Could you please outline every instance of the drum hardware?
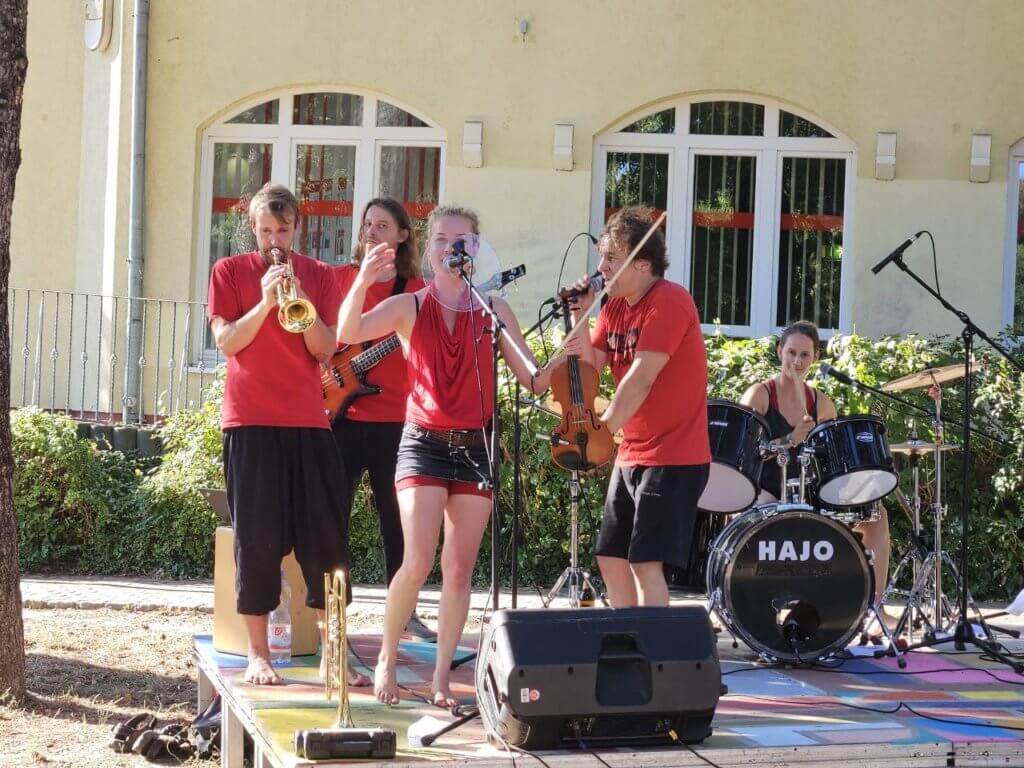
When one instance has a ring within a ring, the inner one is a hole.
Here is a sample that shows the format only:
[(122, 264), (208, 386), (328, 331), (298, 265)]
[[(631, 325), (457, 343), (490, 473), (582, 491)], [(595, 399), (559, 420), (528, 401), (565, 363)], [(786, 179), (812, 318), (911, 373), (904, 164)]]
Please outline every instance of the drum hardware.
[[(974, 407), (971, 378), (974, 340), (977, 335), (1018, 371), (1024, 373), (1024, 363), (1009, 353), (979, 327), (965, 311), (955, 306), (942, 296), (937, 285), (933, 287), (905, 264), (900, 254), (896, 254), (891, 260), (963, 324), (961, 335), (963, 346), (963, 400), (961, 496), (960, 524), (961, 532), (959, 559), (961, 580), (959, 586), (957, 618), (953, 639), (956, 650), (964, 650), (968, 643), (1011, 667), (1017, 674), (1024, 674), (1024, 663), (1016, 660), (997, 642), (975, 606), (975, 612), (982, 634), (980, 638), (967, 614), (970, 600), (968, 562), (969, 514), (971, 499), (971, 441), (973, 429), (970, 423)], [(929, 374), (927, 383), (935, 383), (940, 373), (936, 370)], [(935, 542), (935, 552), (941, 552), (940, 542)], [(941, 575), (941, 556), (936, 569)]]

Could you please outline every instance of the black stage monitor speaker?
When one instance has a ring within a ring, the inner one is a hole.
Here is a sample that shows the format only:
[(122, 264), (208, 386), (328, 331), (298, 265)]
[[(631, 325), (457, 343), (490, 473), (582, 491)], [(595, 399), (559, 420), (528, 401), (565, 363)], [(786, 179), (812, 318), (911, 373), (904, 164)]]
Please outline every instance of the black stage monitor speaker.
[(696, 744), (711, 734), (711, 724), (720, 694), (724, 694), (716, 641), (707, 612), (699, 607), (618, 609), (504, 610), (495, 613), (484, 637), (476, 668), (476, 692), (480, 712), (489, 733), (510, 745), (527, 749), (577, 746), (581, 740), (588, 744), (656, 745), (678, 740)]

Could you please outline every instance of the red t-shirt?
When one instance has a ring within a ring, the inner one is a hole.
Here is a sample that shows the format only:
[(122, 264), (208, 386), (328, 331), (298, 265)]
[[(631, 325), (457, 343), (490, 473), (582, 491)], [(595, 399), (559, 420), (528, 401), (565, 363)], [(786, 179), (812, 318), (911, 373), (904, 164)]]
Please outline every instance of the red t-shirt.
[[(290, 333), (281, 328), (276, 309), (268, 314), (252, 342), (236, 355), (227, 357), (227, 375), (221, 422), (222, 428), (257, 426), (330, 428), (324, 407), (319, 362), (307, 351), (302, 334)], [(262, 300), (261, 279), (269, 268), (259, 253), (254, 251), (216, 261), (212, 271), (208, 297), (208, 317), (218, 316), (229, 323), (242, 317)], [(340, 294), (330, 266), (293, 251), (291, 258), (295, 275), (322, 320), (329, 326), (335, 326), (341, 301)]]
[(640, 465), (644, 466), (699, 465), (711, 460), (707, 419), (707, 361), (697, 309), (689, 292), (678, 284), (662, 279), (656, 282), (636, 305), (630, 307), (623, 297), (612, 298), (600, 311), (592, 336), (593, 346), (607, 353), (614, 381), (618, 384), (630, 369), (637, 351), (649, 351), (669, 354), (669, 359), (656, 378), (645, 401), (623, 427), (624, 438), (617, 455), (616, 464), (620, 466)]
[[(402, 350), (398, 349), (384, 358), (366, 374), (368, 383), (382, 387), (379, 393), (354, 399), (345, 413), (344, 419), (371, 422), (403, 422), (405, 418), (406, 404), (409, 390), (406, 365)], [(392, 295), (396, 281), (373, 283), (368, 289), (363, 307), (363, 313), (368, 311)], [(351, 288), (358, 270), (358, 265), (350, 264), (333, 268), (343, 301)], [(426, 284), (420, 276), (407, 279), (404, 289), (404, 293), (414, 293)], [(377, 339), (374, 344), (385, 339)]]
[(493, 411), (494, 391), (491, 335), (482, 331), (490, 326), (490, 318), (481, 310), (457, 312), (453, 331), (449, 332), (444, 320), (442, 307), (429, 290), (421, 302), (410, 340), (407, 364), (410, 390), (405, 420), (427, 428), (451, 430), (479, 429), (490, 421)]

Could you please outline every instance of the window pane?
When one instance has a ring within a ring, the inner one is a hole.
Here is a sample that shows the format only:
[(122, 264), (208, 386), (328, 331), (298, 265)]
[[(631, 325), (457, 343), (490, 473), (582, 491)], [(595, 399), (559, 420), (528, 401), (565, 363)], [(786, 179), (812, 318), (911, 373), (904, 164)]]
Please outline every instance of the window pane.
[(708, 155), (696, 155), (695, 160), (692, 230), (690, 289), (700, 313), (701, 323), (719, 322), (728, 325), (749, 325), (754, 234), (754, 209), (756, 178), (756, 159), (752, 157)]
[(1014, 303), (1014, 327), (1019, 328), (1024, 326), (1024, 162), (1018, 162), (1017, 168), (1018, 182), (1018, 197), (1015, 282)]
[(705, 102), (691, 104), (690, 113), (690, 134), (760, 136), (764, 134), (764, 105), (733, 101), (722, 101), (720, 102)]
[(391, 197), (401, 202), (412, 218), (420, 240), (425, 234), (426, 219), (438, 202), (441, 165), (441, 149), (436, 147), (419, 147), (385, 146), (381, 149), (378, 195)]
[(417, 118), (409, 113), (392, 104), (382, 101), (378, 101), (377, 106), (376, 125), (379, 127), (427, 127), (427, 124)]
[(823, 138), (835, 138), (832, 134), (821, 127), (796, 115), (780, 110), (779, 125), (779, 136), (784, 137)]
[(279, 104), (278, 100), (272, 100), (259, 105), (242, 112), (226, 122), (230, 124), (277, 124), (279, 116)]
[(776, 325), (783, 326), (800, 319), (807, 319), (826, 329), (836, 329), (839, 323), (840, 291), (843, 248), (842, 244), (846, 161), (841, 159), (799, 158), (785, 157), (782, 165), (780, 238)]
[(298, 145), (296, 160), (296, 193), (299, 200), (302, 217), (294, 248), (307, 255), (334, 265), (347, 262), (349, 242), (351, 238), (356, 148), (352, 146), (326, 145)]
[[(209, 270), (219, 258), (256, 249), (255, 240), (248, 225), (248, 207), (251, 196), (270, 180), (272, 151), (272, 144), (240, 143), (215, 143), (213, 149), (212, 205), (211, 217)], [(215, 346), (208, 327), (206, 327), (205, 347), (210, 350)]]
[(657, 216), (667, 208), (668, 176), (668, 155), (663, 153), (609, 152), (607, 156), (607, 167), (605, 189), (605, 206), (604, 217), (605, 221), (621, 207), (629, 205), (645, 205), (654, 208)]
[(358, 126), (362, 125), (363, 97), (358, 95), (342, 93), (312, 93), (293, 96), (293, 124), (298, 125), (317, 125)]
[(631, 133), (674, 133), (675, 129), (675, 109), (671, 108), (651, 115), (646, 116), (623, 128), (620, 132)]

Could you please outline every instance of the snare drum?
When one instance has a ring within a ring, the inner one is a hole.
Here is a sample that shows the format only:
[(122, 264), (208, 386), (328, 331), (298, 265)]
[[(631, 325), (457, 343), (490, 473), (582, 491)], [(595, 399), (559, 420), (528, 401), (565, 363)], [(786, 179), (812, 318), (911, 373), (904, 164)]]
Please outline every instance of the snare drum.
[(807, 444), (814, 449), (814, 461), (818, 478), (817, 495), (823, 504), (832, 507), (848, 507), (867, 504), (880, 499), (894, 490), (898, 482), (887, 441), (885, 424), (880, 418), (870, 415), (858, 415), (838, 418), (818, 425), (808, 435)]
[(714, 542), (709, 557), (707, 579), (708, 595), (725, 625), (759, 655), (771, 661), (809, 662), (827, 658), (844, 649), (859, 629), (874, 595), (874, 577), (863, 545), (851, 529), (815, 512), (811, 506), (770, 503), (758, 506), (734, 518)]
[(747, 407), (731, 401), (708, 400), (708, 413), (709, 435), (712, 459), (708, 481), (697, 505), (700, 509), (713, 513), (734, 513), (750, 508), (757, 498), (762, 467), (760, 445), (768, 439), (769, 427), (764, 417)]

